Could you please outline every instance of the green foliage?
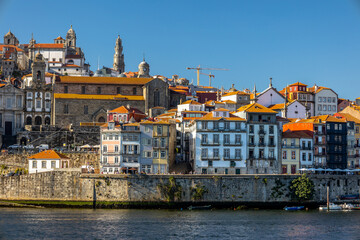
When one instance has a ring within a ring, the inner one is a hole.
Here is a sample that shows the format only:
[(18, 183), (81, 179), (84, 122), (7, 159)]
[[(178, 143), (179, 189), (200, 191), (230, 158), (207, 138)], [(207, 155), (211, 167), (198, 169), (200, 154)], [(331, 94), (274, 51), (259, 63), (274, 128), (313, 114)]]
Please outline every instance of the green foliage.
[(285, 184), (282, 183), (280, 179), (276, 179), (275, 182), (275, 186), (270, 190), (272, 190), (271, 194), (271, 198), (272, 198), (276, 199), (281, 197), (284, 193), (283, 194), (283, 190), (286, 190), (281, 188), (285, 187)]
[(170, 176), (169, 181), (166, 185), (165, 183), (158, 184), (158, 187), (160, 191), (165, 197), (168, 202), (172, 202), (181, 198), (182, 192), (182, 187), (179, 185), (177, 185), (175, 180), (174, 177)]
[(191, 196), (192, 200), (202, 200), (204, 196), (204, 194), (208, 192), (206, 188), (204, 186), (197, 184), (196, 183), (195, 187), (192, 187), (191, 190)]
[(312, 181), (305, 175), (307, 174), (303, 174), (303, 175), (292, 181), (290, 186), (290, 190), (293, 197), (298, 199), (299, 200), (311, 200), (314, 192), (314, 185)]
[(267, 185), (267, 178), (265, 178), (261, 181), (266, 185)]
[(259, 178), (259, 176), (255, 175), (255, 180), (258, 180)]

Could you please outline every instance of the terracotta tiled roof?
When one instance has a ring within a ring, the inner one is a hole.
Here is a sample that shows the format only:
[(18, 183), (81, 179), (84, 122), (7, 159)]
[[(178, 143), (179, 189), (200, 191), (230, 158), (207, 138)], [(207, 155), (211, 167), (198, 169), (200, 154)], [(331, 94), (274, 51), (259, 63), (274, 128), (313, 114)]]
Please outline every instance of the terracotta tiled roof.
[(300, 82), (295, 82), (297, 83), (294, 83), (288, 86), (307, 86), (307, 85)]
[(167, 121), (162, 120), (158, 121), (152, 121), (146, 120), (144, 121), (143, 121), (139, 124), (149, 124), (164, 125), (168, 125), (171, 124)]
[(190, 100), (186, 101), (179, 105), (190, 104), (196, 105), (200, 105), (202, 104), (198, 102), (193, 100)]
[(275, 104), (268, 107), (269, 108), (273, 110), (275, 110), (284, 109), (285, 103), (280, 103), (282, 104)]
[(268, 113), (272, 113), (276, 114), (277, 112), (273, 110), (261, 105), (257, 103), (252, 103), (254, 104), (249, 104), (241, 107), (236, 111), (241, 112), (249, 112)]
[(125, 85), (143, 85), (153, 80), (153, 78), (134, 78), (114, 77), (99, 77), (69, 76), (57, 76), (57, 81), (61, 83), (74, 84), (82, 83), (83, 84), (100, 84), (104, 85), (104, 84)]
[(235, 95), (251, 95), (242, 91), (236, 91), (234, 92), (230, 92), (223, 95), (221, 96), (223, 97)]
[(34, 48), (41, 48), (45, 49), (50, 48), (56, 48), (61, 49), (59, 48), (64, 48), (64, 44), (48, 43), (38, 43), (40, 44), (36, 44), (35, 43)]
[(343, 123), (347, 121), (344, 119), (340, 119), (330, 115), (321, 115), (319, 116), (315, 116), (311, 117), (315, 122), (316, 123), (320, 123), (320, 121), (323, 122), (343, 122)]
[(77, 94), (59, 93), (55, 93), (54, 95), (55, 99), (94, 99), (113, 100), (126, 100), (141, 101), (145, 100), (143, 96), (129, 95), (119, 95), (121, 94), (115, 95), (102, 95), (96, 94), (92, 95), (88, 94)]
[(28, 159), (69, 159), (68, 157), (64, 155), (53, 150), (47, 150), (40, 152), (29, 157)]
[(223, 111), (230, 112), (228, 109), (223, 108), (219, 108), (215, 110), (212, 111), (216, 112), (220, 111), (219, 112), (221, 111), (222, 113)]
[(360, 119), (359, 119), (348, 113), (343, 113), (339, 112), (341, 113), (337, 113), (334, 115), (335, 117), (339, 116), (346, 120), (347, 121), (355, 122), (356, 124), (360, 124)]
[(63, 66), (65, 67), (76, 68), (80, 68), (80, 66), (79, 65), (71, 64), (67, 64)]
[(65, 40), (60, 36), (56, 38), (54, 39), (56, 40)]
[(145, 114), (136, 108), (128, 108), (130, 109), (126, 108), (128, 107), (122, 106), (120, 107), (119, 107), (108, 112), (111, 113), (127, 113), (134, 112), (138, 114)]
[(16, 51), (20, 52), (24, 52), (24, 50), (14, 45), (8, 45), (0, 44), (0, 51), (3, 51), (3, 48), (6, 47), (12, 49), (16, 49)]
[(175, 109), (171, 109), (167, 111), (169, 112), (177, 112), (177, 111), (176, 107)]
[(235, 104), (237, 103), (231, 100), (224, 100), (221, 102), (223, 102), (227, 104)]
[(229, 117), (214, 117), (212, 112), (211, 112), (207, 114), (201, 118), (198, 118), (198, 120), (215, 121), (222, 119), (229, 121), (247, 121), (244, 119), (231, 114), (229, 114)]

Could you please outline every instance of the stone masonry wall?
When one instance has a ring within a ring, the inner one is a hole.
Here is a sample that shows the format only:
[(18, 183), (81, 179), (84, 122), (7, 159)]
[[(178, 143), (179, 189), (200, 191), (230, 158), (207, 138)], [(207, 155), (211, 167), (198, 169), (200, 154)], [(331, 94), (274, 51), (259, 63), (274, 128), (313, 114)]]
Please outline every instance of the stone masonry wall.
[[(206, 191), (202, 198), (197, 201), (202, 202), (234, 202), (238, 203), (255, 202), (259, 203), (272, 202), (287, 202), (291, 201), (288, 190), (291, 181), (299, 176), (293, 175), (243, 175), (239, 176), (221, 175), (217, 176), (195, 175), (105, 175), (86, 174), (80, 175), (80, 173), (75, 171), (56, 171), (52, 172), (0, 178), (0, 199), (25, 200), (38, 200), (93, 201), (94, 185), (96, 190), (96, 197), (97, 201), (123, 201), (138, 202), (144, 201), (157, 202), (166, 201), (166, 197), (160, 190), (159, 186), (168, 183), (170, 178), (174, 179), (177, 186), (181, 186), (181, 196), (177, 201), (184, 202), (189, 202), (193, 201), (193, 195), (192, 188), (203, 187)], [(344, 194), (354, 194), (359, 192), (360, 176), (321, 176), (310, 176), (315, 186), (315, 194), (313, 200), (317, 202), (322, 202), (326, 201), (326, 187), (329, 183), (330, 189), (330, 199), (336, 199), (337, 196)]]

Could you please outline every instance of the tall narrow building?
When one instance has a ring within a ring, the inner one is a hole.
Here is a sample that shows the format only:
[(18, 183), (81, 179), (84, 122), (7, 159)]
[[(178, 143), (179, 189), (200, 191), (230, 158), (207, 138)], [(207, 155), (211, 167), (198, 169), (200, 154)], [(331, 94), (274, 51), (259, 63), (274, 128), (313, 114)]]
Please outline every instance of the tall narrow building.
[(116, 40), (115, 51), (114, 58), (113, 69), (118, 72), (121, 73), (125, 72), (124, 54), (121, 52), (123, 51), (122, 42), (120, 37), (118, 34), (118, 38)]

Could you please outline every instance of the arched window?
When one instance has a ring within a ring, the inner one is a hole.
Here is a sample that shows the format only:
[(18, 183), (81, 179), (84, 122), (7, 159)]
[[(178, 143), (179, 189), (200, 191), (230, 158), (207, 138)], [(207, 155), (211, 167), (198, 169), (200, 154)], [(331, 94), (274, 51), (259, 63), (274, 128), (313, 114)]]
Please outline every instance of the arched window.
[(105, 122), (105, 118), (103, 117), (99, 117), (98, 120), (98, 122)]
[(42, 124), (42, 120), (41, 116), (36, 116), (35, 119), (35, 125), (41, 125)]
[(68, 46), (71, 46), (72, 42), (70, 40)]
[(26, 125), (32, 125), (32, 117), (28, 116), (26, 119)]
[(45, 125), (50, 125), (50, 117), (45, 117)]
[(41, 80), (41, 72), (39, 71), (37, 71), (37, 80)]
[(72, 60), (68, 60), (67, 63), (70, 64), (74, 64), (74, 61)]
[(160, 93), (158, 89), (157, 88), (154, 92), (154, 104), (155, 108), (156, 106), (160, 106)]

